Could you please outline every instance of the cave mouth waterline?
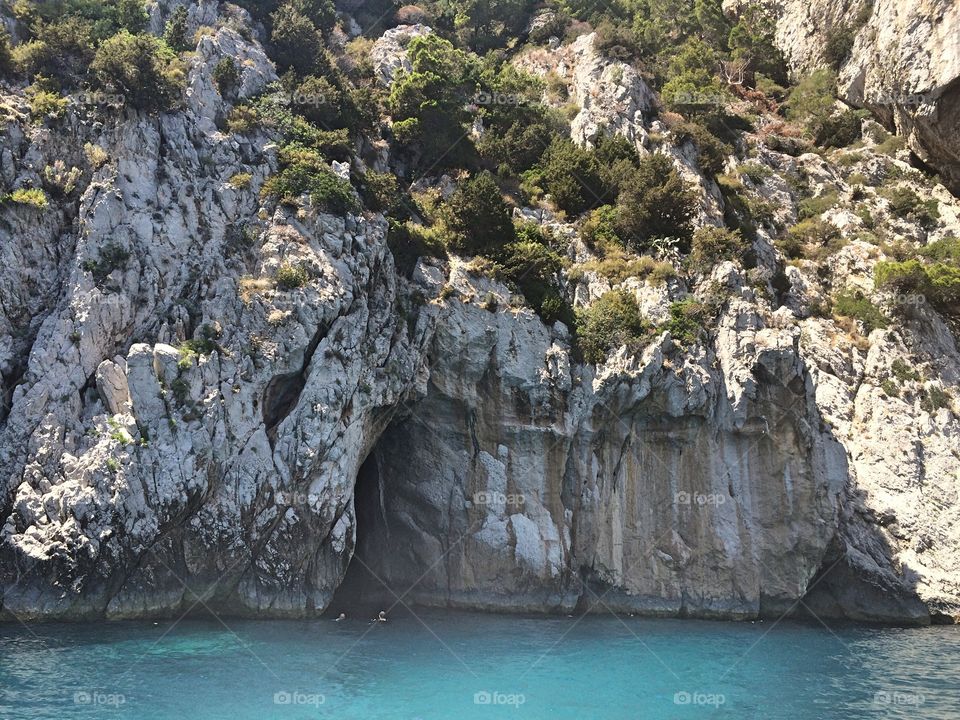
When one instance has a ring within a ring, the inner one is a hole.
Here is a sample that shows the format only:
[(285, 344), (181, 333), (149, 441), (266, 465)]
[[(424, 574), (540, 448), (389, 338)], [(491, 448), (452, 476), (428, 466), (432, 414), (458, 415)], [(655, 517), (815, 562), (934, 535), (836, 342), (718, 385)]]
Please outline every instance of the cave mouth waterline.
[(407, 588), (388, 588), (373, 568), (382, 567), (391, 560), (380, 556), (391, 549), (375, 542), (373, 529), (387, 522), (383, 495), (382, 480), (375, 448), (360, 467), (354, 489), (354, 509), (356, 521), (356, 545), (345, 575), (324, 615), (336, 617), (342, 613), (349, 617), (367, 616), (372, 617), (379, 611), (399, 605), (398, 596), (402, 597)]

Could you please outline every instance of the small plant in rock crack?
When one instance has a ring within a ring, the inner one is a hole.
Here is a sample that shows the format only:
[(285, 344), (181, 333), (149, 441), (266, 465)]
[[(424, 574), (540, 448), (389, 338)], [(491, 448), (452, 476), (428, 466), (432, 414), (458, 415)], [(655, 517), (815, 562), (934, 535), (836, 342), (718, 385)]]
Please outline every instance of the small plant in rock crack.
[(244, 190), (249, 188), (252, 182), (252, 175), (249, 173), (236, 173), (228, 180), (228, 184), (235, 190)]
[(111, 417), (107, 420), (110, 431), (110, 438), (119, 444), (125, 447), (133, 443), (133, 439), (124, 427), (116, 419)]
[(941, 388), (934, 386), (924, 388), (921, 398), (920, 405), (923, 410), (932, 414), (941, 409), (950, 408), (952, 400), (952, 395)]
[(82, 269), (92, 274), (96, 283), (100, 284), (114, 271), (123, 268), (130, 256), (129, 252), (116, 243), (108, 243), (99, 249), (98, 260), (87, 260), (82, 263)]
[(184, 379), (177, 377), (171, 384), (171, 390), (177, 403), (180, 405), (184, 405), (189, 398), (190, 390), (188, 383)]
[(275, 278), (277, 286), (280, 290), (288, 291), (303, 287), (309, 282), (310, 278), (307, 268), (301, 264), (284, 263), (278, 269)]
[(45, 210), (48, 206), (48, 200), (46, 195), (43, 190), (36, 188), (22, 188), (0, 197), (0, 202), (5, 203), (9, 202), (14, 204), (28, 206), (38, 210)]
[(891, 371), (896, 379), (901, 383), (912, 381), (919, 382), (921, 378), (920, 374), (915, 369), (911, 367), (903, 360), (898, 358), (893, 361), (891, 365)]
[(211, 354), (218, 349), (217, 343), (213, 339), (206, 338), (187, 340), (178, 347), (179, 353), (178, 367), (182, 370), (186, 370), (192, 367), (195, 359)]
[(888, 378), (881, 383), (881, 389), (887, 397), (900, 397), (900, 388), (896, 381), (892, 378)]
[(240, 73), (236, 63), (233, 58), (225, 57), (220, 60), (215, 67), (213, 73), (213, 79), (221, 96), (226, 97), (232, 93), (237, 87), (240, 81)]

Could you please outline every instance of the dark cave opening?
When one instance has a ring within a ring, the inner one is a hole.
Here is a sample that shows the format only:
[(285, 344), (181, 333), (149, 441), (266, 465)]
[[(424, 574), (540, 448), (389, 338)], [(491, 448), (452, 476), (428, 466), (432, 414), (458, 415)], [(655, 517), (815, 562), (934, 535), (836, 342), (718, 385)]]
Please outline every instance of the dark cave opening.
[(378, 540), (383, 536), (377, 531), (383, 529), (387, 520), (380, 469), (376, 449), (368, 457), (359, 470), (354, 490), (354, 507), (357, 526), (356, 533), (356, 546), (343, 580), (335, 593), (327, 612), (328, 615), (338, 616), (341, 612), (350, 617), (368, 616), (372, 617), (380, 610), (389, 608), (397, 604), (397, 596), (402, 594), (405, 588), (393, 588), (395, 595), (381, 579), (384, 574), (380, 570), (390, 559), (383, 556), (391, 550)]

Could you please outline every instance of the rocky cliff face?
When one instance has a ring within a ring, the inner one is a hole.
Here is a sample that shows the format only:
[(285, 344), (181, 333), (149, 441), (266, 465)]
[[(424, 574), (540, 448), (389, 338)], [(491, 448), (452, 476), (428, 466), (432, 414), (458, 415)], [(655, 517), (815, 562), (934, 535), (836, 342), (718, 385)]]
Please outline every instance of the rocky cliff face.
[[(664, 332), (637, 352), (623, 348), (598, 367), (578, 363), (564, 325), (546, 326), (503, 285), (480, 275), (469, 259), (420, 260), (409, 277), (398, 271), (385, 239), (386, 221), (375, 212), (340, 217), (263, 202), (258, 191), (277, 164), (275, 140), (265, 131), (239, 137), (217, 129), (228, 107), (213, 85), (212, 68), (225, 55), (243, 58), (240, 97), (258, 94), (276, 76), (260, 45), (225, 27), (201, 38), (189, 70), (187, 108), (171, 114), (108, 116), (74, 102), (58, 123), (29, 125), (21, 92), (5, 91), (0, 173), (7, 188), (41, 183), (40, 171), (58, 161), (81, 170), (76, 188), (42, 210), (10, 204), (0, 208), (0, 579), (2, 616), (25, 618), (154, 617), (201, 609), (262, 616), (304, 616), (324, 611), (350, 568), (368, 567), (390, 591), (385, 599), (498, 610), (619, 610), (678, 616), (744, 618), (813, 611), (819, 616), (922, 623), (960, 613), (957, 458), (960, 429), (953, 407), (929, 408), (923, 392), (958, 385), (960, 359), (953, 331), (937, 313), (920, 305), (900, 325), (867, 333), (809, 313), (833, 289), (852, 285), (890, 305), (872, 286), (872, 267), (884, 254), (875, 246), (855, 240), (834, 255), (827, 274), (808, 262), (785, 267), (765, 229), (757, 233), (755, 269), (728, 262), (686, 279), (613, 281), (590, 269), (591, 251), (573, 237), (567, 290), (583, 307), (614, 286), (633, 292), (649, 317), (668, 317), (671, 302), (691, 295), (717, 307), (709, 342), (690, 345)], [(795, 158), (765, 148), (752, 160), (770, 171), (764, 181), (744, 181), (751, 196), (776, 202), (779, 217), (796, 220), (798, 200), (789, 183), (851, 197), (850, 174), (910, 168), (867, 147), (843, 166), (813, 154)], [(544, 67), (570, 61), (573, 95), (597, 83), (601, 97), (623, 100), (622, 132), (645, 148), (647, 88), (637, 76), (611, 70), (587, 39), (556, 51)], [(929, 232), (891, 217), (887, 201), (871, 190), (858, 201), (907, 239), (930, 241), (957, 231), (960, 205), (942, 186), (910, 181), (918, 193), (938, 201), (942, 220)], [(401, 39), (426, 29), (397, 31), (372, 52), (384, 83), (405, 67)], [(588, 143), (610, 103), (583, 101), (574, 138)], [(880, 390), (894, 359), (919, 370), (896, 399)], [(286, 290), (270, 282), (282, 264), (309, 267), (309, 282)], [(851, 236), (864, 222), (848, 208), (826, 211), (825, 218)], [(216, 4), (198, 5), (203, 24), (216, 24)], [(573, 228), (541, 214), (559, 233), (574, 236)], [(715, 185), (700, 177), (704, 197), (716, 195)], [(252, 176), (246, 188), (230, 181), (240, 172)]]
[(840, 64), (838, 88), (841, 98), (853, 106), (869, 109), (889, 127), (907, 138), (910, 149), (937, 171), (954, 193), (960, 192), (960, 76), (960, 49), (956, 40), (960, 33), (960, 7), (952, 0), (921, 0), (917, 2), (900, 2), (896, 0), (849, 0), (845, 2), (794, 0), (770, 4), (779, 17), (777, 39), (796, 74), (805, 74), (824, 64), (824, 52), (831, 34), (848, 33), (852, 40), (851, 50)]

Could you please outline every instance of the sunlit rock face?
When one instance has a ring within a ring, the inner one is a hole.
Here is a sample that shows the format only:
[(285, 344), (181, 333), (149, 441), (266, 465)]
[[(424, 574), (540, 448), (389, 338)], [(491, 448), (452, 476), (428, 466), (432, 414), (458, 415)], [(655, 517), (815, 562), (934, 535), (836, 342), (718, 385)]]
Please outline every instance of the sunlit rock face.
[[(645, 318), (662, 326), (671, 316), (671, 303), (689, 297), (717, 305), (716, 322), (695, 342), (658, 329), (636, 347), (614, 349), (600, 366), (583, 364), (564, 325), (547, 326), (504, 284), (484, 276), (469, 259), (396, 261), (380, 214), (321, 214), (305, 197), (293, 208), (262, 199), (259, 190), (278, 166), (276, 138), (266, 130), (231, 135), (222, 129), (231, 104), (213, 86), (213, 69), (224, 56), (241, 58), (238, 98), (254, 97), (277, 78), (257, 39), (223, 26), (201, 37), (189, 64), (184, 109), (154, 117), (70, 107), (58, 125), (32, 127), (22, 95), (2, 96), (9, 119), (0, 136), (0, 174), (5, 188), (41, 185), (44, 167), (80, 168), (75, 188), (43, 210), (5, 203), (0, 210), (0, 617), (69, 619), (176, 616), (199, 609), (266, 617), (306, 617), (328, 609), (355, 569), (366, 567), (377, 599), (507, 611), (625, 611), (674, 616), (743, 618), (813, 611), (819, 616), (916, 623), (958, 615), (957, 417), (952, 406), (932, 408), (921, 399), (931, 388), (956, 387), (960, 374), (954, 331), (930, 308), (918, 305), (903, 323), (860, 336), (809, 309), (848, 284), (871, 294), (878, 249), (854, 239), (832, 257), (828, 275), (803, 262), (785, 266), (764, 230), (758, 233), (755, 268), (730, 261), (680, 277), (610, 279), (589, 265), (596, 257), (562, 218), (525, 208), (569, 242), (568, 260), (587, 268), (564, 276), (568, 297), (581, 310), (615, 287), (634, 294)], [(524, 61), (545, 71), (569, 61), (567, 80), (584, 101), (574, 137), (586, 145), (600, 126), (628, 135), (645, 152), (647, 112), (655, 101), (644, 81), (592, 52), (591, 35)], [(854, 193), (842, 170), (816, 154), (793, 157), (765, 149), (752, 159), (771, 175), (750, 191), (774, 205), (777, 223), (796, 222), (799, 203), (788, 182), (802, 176), (811, 196)], [(960, 207), (942, 186), (909, 182), (922, 199), (938, 199), (942, 221), (931, 231), (897, 220), (897, 239), (933, 241), (957, 228)], [(404, 69), (403, 42), (428, 29), (409, 26), (372, 49), (384, 83)], [(882, 389), (894, 360), (918, 371), (894, 398)], [(191, 5), (190, 25), (219, 23), (216, 3)], [(716, 202), (715, 185), (688, 163), (685, 175)], [(853, 212), (826, 214), (850, 236), (860, 227)], [(865, 148), (857, 172), (878, 173), (883, 161)], [(151, 23), (159, 27), (175, 3), (151, 4)], [(889, 216), (885, 199), (861, 198), (881, 220)], [(278, 285), (275, 279), (294, 266), (306, 275)], [(599, 83), (600, 100), (587, 102), (590, 83)]]
[(888, 126), (906, 137), (911, 150), (937, 171), (954, 193), (960, 193), (960, 107), (960, 49), (956, 40), (960, 33), (960, 6), (953, 0), (874, 0), (872, 12), (862, 11), (864, 0), (787, 0), (779, 3), (767, 3), (778, 16), (777, 39), (797, 77), (807, 74), (824, 63), (823, 54), (828, 32), (832, 29), (850, 28), (855, 37), (851, 52), (840, 68), (838, 88), (841, 99), (857, 107), (868, 108)]

